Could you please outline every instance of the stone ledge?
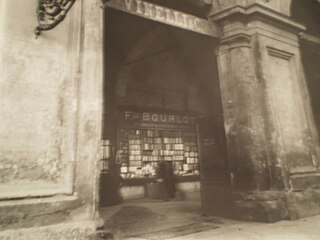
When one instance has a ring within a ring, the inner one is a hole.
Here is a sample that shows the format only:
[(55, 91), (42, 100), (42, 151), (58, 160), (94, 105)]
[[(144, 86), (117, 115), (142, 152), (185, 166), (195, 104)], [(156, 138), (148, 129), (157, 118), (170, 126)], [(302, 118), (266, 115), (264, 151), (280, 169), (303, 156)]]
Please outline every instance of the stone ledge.
[(235, 193), (233, 195), (235, 209), (234, 210), (235, 218), (245, 220), (264, 222), (275, 222), (279, 221), (283, 219), (287, 219), (287, 213), (285, 196), (283, 192), (275, 191), (265, 191), (261, 192)]
[(80, 202), (76, 196), (54, 196), (56, 197), (44, 198), (39, 198), (20, 200), (16, 200), (4, 201), (0, 202), (0, 230), (41, 226), (59, 223), (63, 221), (69, 220), (75, 210), (81, 206)]
[(0, 187), (0, 199), (3, 200), (18, 199), (22, 199), (34, 197), (47, 197), (54, 196), (60, 194), (72, 194), (73, 190), (72, 187), (48, 182), (37, 182), (29, 183), (17, 182), (14, 184), (1, 184)]
[(320, 214), (320, 189), (312, 189), (310, 188), (303, 191), (296, 192), (292, 191), (272, 191), (250, 192), (241, 192), (233, 193), (234, 207), (234, 217), (238, 219), (255, 221), (266, 222), (274, 222), (282, 220), (294, 220), (315, 215)]
[(95, 223), (92, 221), (86, 221), (82, 222), (76, 222), (61, 224), (52, 225), (43, 227), (39, 227), (18, 229), (12, 230), (0, 231), (0, 240), (91, 240), (95, 239)]
[(233, 196), (236, 199), (247, 201), (259, 201), (274, 200), (278, 200), (278, 199), (283, 197), (284, 195), (284, 193), (280, 191), (257, 191), (255, 192), (233, 192)]
[(320, 214), (320, 189), (311, 189), (311, 188), (303, 191), (297, 192), (290, 192), (286, 193), (287, 205), (287, 206), (289, 213), (289, 218), (290, 220), (294, 220), (306, 217), (308, 217)]
[(301, 191), (308, 188), (314, 188), (312, 189), (320, 188), (320, 175), (319, 173), (316, 173), (312, 174), (302, 174), (294, 175), (290, 176), (290, 180), (291, 188), (293, 191)]

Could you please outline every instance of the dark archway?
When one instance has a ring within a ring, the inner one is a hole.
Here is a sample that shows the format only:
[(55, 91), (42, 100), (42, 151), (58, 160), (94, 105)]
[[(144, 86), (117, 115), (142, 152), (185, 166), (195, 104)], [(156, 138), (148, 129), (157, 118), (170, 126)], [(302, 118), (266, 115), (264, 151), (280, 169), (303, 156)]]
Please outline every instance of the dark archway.
[[(105, 93), (105, 118), (104, 139), (111, 139), (115, 144), (117, 155), (121, 144), (126, 141), (119, 142), (119, 116), (123, 113), (122, 109), (139, 109), (136, 111), (148, 111), (169, 112), (170, 114), (181, 113), (195, 116), (198, 123), (206, 126), (198, 129), (204, 133), (205, 140), (203, 145), (206, 153), (202, 155), (208, 156), (202, 165), (204, 170), (202, 176), (206, 177), (205, 195), (206, 207), (215, 205), (214, 199), (218, 199), (220, 206), (225, 205), (226, 199), (222, 199), (222, 187), (230, 188), (226, 155), (226, 150), (224, 126), (219, 82), (215, 52), (215, 40), (206, 36), (143, 19), (124, 13), (109, 9), (106, 13), (106, 21), (105, 74), (106, 78)], [(214, 181), (218, 186), (214, 186)]]
[(306, 31), (300, 34), (300, 45), (302, 62), (309, 91), (313, 113), (314, 113), (314, 117), (319, 134), (320, 132), (320, 110), (319, 106), (320, 102), (320, 94), (319, 96), (320, 88), (320, 34), (320, 2), (317, 0), (296, 0), (292, 2), (292, 6), (291, 12), (292, 14), (291, 18), (296, 21), (301, 23), (306, 27)]
[(293, 0), (291, 6), (291, 18), (307, 27), (307, 32), (310, 34), (320, 35), (320, 2), (317, 0)]

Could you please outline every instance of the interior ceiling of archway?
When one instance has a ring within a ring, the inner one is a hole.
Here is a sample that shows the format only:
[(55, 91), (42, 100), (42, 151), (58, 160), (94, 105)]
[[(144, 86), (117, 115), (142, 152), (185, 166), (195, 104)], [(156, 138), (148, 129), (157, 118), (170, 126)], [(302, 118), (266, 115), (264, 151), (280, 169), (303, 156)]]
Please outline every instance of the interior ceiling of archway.
[(292, 1), (291, 10), (291, 18), (299, 22), (307, 27), (307, 32), (318, 35), (320, 36), (320, 0), (294, 0)]
[[(199, 100), (204, 101), (200, 105), (206, 108), (214, 104), (211, 97), (212, 93), (211, 78), (217, 73), (213, 73), (215, 64), (214, 49), (213, 44), (207, 44), (212, 41), (201, 35), (192, 33), (174, 28), (158, 23), (153, 22), (115, 11), (112, 11), (113, 16), (109, 20), (112, 25), (108, 32), (110, 34), (107, 38), (111, 47), (105, 52), (113, 60), (108, 62), (112, 62), (113, 79), (115, 80), (114, 88), (117, 95), (128, 99), (128, 88), (135, 90), (140, 83), (144, 86), (145, 91), (152, 91), (151, 83), (148, 78), (155, 78), (152, 82), (155, 88), (161, 89), (163, 92), (168, 91), (167, 96), (170, 92), (187, 92), (187, 96), (194, 95), (201, 90), (201, 96)], [(162, 75), (165, 79), (155, 76), (155, 73)], [(149, 68), (160, 68), (153, 72)], [(171, 67), (176, 64), (176, 69)], [(178, 71), (177, 69), (183, 69), (183, 71)], [(159, 91), (153, 93), (158, 95)], [(110, 51), (114, 53), (110, 56)]]
[[(196, 106), (206, 106), (203, 97), (210, 94), (206, 91), (210, 88), (208, 79), (202, 76), (207, 76), (211, 69), (205, 67), (209, 63), (204, 61), (205, 57), (198, 53), (204, 52), (198, 50), (199, 46), (203, 46), (196, 37), (191, 38), (180, 32), (175, 31), (163, 25), (158, 25), (137, 42), (128, 54), (124, 63), (117, 77), (117, 84), (123, 92), (119, 94), (128, 100), (128, 95), (131, 104), (132, 100), (136, 104), (149, 105), (150, 108), (162, 105), (156, 102), (153, 105), (151, 100), (147, 103), (139, 101), (135, 98), (143, 98), (143, 94), (154, 94), (157, 99), (163, 101), (163, 107), (168, 108), (172, 107), (178, 110), (188, 110), (188, 97), (193, 97), (192, 103)], [(132, 97), (133, 92), (140, 92), (141, 96)], [(195, 101), (204, 101), (201, 103), (195, 103)], [(201, 90), (202, 96), (198, 96)]]

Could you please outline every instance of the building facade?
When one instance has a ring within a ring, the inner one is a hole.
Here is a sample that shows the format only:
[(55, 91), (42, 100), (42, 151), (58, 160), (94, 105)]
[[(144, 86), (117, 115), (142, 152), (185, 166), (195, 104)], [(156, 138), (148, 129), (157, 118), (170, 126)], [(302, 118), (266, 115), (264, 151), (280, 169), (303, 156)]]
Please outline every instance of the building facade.
[(204, 211), (244, 219), (271, 222), (287, 219), (296, 219), (320, 213), (319, 134), (320, 119), (319, 102), (320, 18), (320, 3), (315, 0), (302, 1), (298, 0), (189, 0), (182, 4), (178, 1), (86, 0), (69, 1), (70, 10), (60, 9), (61, 15), (55, 15), (54, 8), (46, 23), (61, 22), (50, 31), (37, 21), (37, 8), (46, 1), (29, 0), (25, 1), (0, 0), (0, 100), (0, 198), (0, 237), (35, 239), (59, 239), (63, 236), (69, 239), (91, 239), (102, 225), (99, 213), (99, 202), (103, 194), (109, 195), (102, 183), (101, 172), (113, 166), (114, 173), (120, 175), (128, 185), (121, 191), (130, 199), (132, 191), (142, 191), (140, 187), (149, 183), (156, 174), (156, 164), (160, 161), (170, 162), (174, 174), (178, 182), (177, 187), (189, 193), (201, 190), (201, 200)]

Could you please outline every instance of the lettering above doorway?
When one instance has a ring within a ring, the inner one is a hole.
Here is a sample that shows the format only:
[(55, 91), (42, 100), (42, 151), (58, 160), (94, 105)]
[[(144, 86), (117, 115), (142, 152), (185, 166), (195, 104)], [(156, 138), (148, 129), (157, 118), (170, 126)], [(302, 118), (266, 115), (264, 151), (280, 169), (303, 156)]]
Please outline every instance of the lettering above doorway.
[(195, 117), (190, 115), (176, 114), (172, 114), (160, 113), (145, 111), (139, 111), (125, 110), (120, 112), (118, 120), (118, 124), (124, 127), (133, 127), (141, 129), (159, 129), (166, 130), (170, 129), (183, 130), (187, 130), (194, 129), (195, 125)]
[(159, 22), (176, 27), (213, 37), (218, 38), (220, 37), (220, 33), (218, 28), (214, 23), (202, 18), (197, 17), (190, 14), (168, 8), (141, 0), (110, 0), (105, 2), (105, 6), (122, 11), (135, 15), (148, 19)]

